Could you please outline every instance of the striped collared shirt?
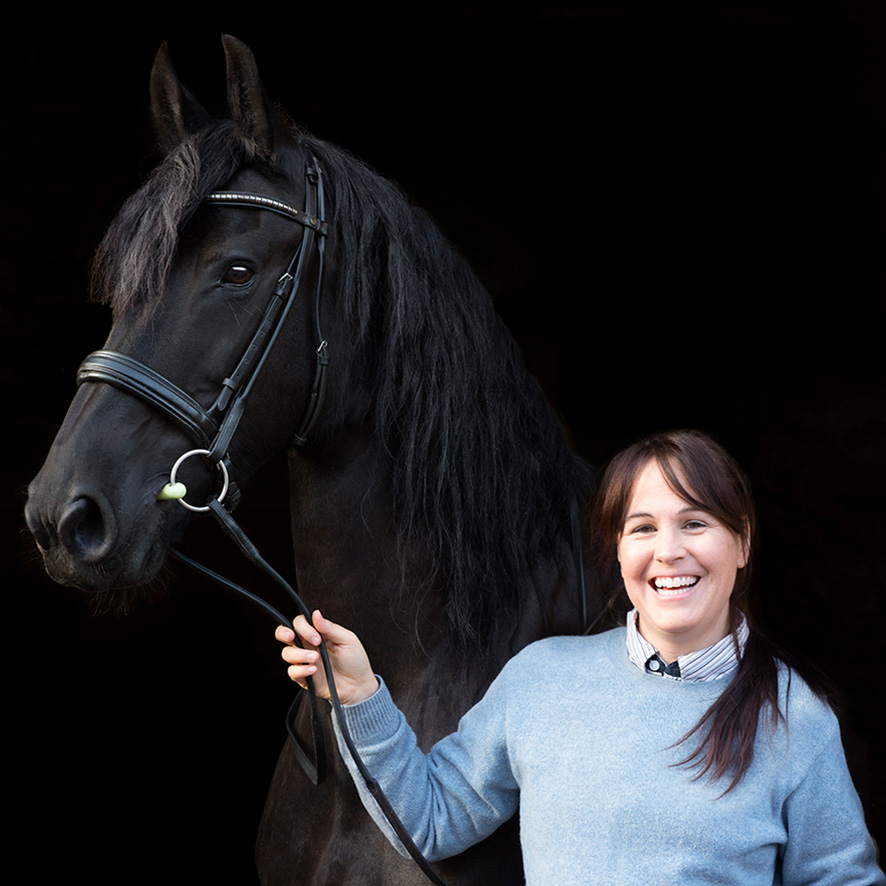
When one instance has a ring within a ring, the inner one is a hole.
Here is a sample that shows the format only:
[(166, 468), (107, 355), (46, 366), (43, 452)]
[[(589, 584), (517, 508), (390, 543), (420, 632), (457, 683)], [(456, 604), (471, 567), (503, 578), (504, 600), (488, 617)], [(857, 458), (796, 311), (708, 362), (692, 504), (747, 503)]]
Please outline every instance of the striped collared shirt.
[(737, 668), (744, 650), (748, 634), (748, 627), (743, 614), (737, 631), (738, 653), (731, 633), (710, 647), (678, 657), (675, 665), (667, 666), (658, 655), (657, 650), (642, 636), (637, 628), (638, 611), (634, 609), (627, 615), (627, 651), (632, 662), (642, 670), (669, 679), (688, 681), (706, 681), (719, 679), (730, 674)]

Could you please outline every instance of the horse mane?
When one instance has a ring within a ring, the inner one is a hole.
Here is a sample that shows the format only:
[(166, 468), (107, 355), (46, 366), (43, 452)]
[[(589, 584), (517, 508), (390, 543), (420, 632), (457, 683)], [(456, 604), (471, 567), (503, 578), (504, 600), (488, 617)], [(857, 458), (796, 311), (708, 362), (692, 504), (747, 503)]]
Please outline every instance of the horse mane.
[[(583, 504), (588, 479), (583, 464), (570, 452), (561, 426), (479, 280), (424, 211), (410, 203), (398, 187), (343, 150), (304, 133), (295, 133), (297, 150), (278, 150), (277, 169), (297, 183), (303, 180), (305, 152), (320, 162), (331, 208), (327, 213), (336, 243), (336, 292), (323, 295), (351, 336), (348, 346), (363, 385), (373, 386), (367, 416), (389, 465), (404, 591), (421, 594), (434, 583), (441, 588), (450, 625), (461, 642), (489, 641), (497, 635), (511, 636), (516, 626), (527, 585), (542, 563), (554, 561), (565, 568), (571, 552), (571, 512), (576, 495)], [(181, 231), (205, 195), (229, 181), (244, 162), (256, 162), (232, 125), (216, 123), (171, 153), (120, 212), (98, 250), (93, 276), (95, 294), (117, 312), (149, 308), (159, 298)]]

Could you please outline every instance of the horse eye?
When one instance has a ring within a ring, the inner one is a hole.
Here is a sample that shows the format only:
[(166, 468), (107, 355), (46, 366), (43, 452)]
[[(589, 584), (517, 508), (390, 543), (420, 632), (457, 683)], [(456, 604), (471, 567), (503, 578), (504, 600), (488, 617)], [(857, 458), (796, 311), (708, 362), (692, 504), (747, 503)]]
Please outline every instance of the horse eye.
[(254, 275), (252, 270), (244, 266), (237, 265), (228, 268), (222, 278), (221, 282), (226, 285), (241, 286), (248, 284), (252, 280)]

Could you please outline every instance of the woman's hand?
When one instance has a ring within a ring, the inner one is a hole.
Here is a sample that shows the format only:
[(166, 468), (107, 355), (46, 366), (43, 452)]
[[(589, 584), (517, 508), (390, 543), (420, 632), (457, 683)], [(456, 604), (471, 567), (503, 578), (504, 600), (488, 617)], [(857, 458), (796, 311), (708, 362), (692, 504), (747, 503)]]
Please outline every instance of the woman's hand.
[[(315, 693), (320, 697), (330, 699), (330, 693), (319, 651), (322, 636), (330, 662), (339, 700), (344, 705), (355, 704), (368, 698), (378, 690), (378, 683), (362, 643), (354, 633), (324, 618), (318, 610), (312, 614), (313, 627), (301, 614), (293, 622), (294, 631), (288, 627), (278, 626), (275, 633), (276, 639), (286, 645), (280, 655), (289, 664), (288, 673), (291, 679), (305, 689), (307, 677), (313, 677)], [(295, 644), (296, 634), (303, 646)]]

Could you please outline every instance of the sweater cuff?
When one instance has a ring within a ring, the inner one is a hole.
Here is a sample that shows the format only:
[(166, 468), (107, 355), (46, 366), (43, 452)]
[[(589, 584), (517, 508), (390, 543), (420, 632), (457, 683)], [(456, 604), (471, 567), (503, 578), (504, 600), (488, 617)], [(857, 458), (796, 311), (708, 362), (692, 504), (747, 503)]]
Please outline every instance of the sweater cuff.
[(382, 678), (377, 676), (380, 688), (368, 699), (353, 705), (347, 705), (342, 708), (346, 725), (353, 740), (359, 744), (373, 743), (384, 740), (393, 735), (398, 726), (400, 714), (391, 697), (388, 689)]

